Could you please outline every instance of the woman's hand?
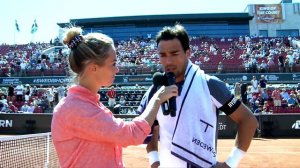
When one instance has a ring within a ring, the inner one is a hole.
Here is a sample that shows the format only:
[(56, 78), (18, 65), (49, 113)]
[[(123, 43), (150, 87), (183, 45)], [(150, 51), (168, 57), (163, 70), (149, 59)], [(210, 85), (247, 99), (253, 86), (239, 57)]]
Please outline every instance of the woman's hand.
[(178, 96), (178, 87), (176, 85), (172, 85), (170, 86), (161, 86), (159, 90), (154, 94), (154, 97), (160, 100), (160, 103), (162, 103), (170, 99), (170, 98), (176, 96), (174, 97)]

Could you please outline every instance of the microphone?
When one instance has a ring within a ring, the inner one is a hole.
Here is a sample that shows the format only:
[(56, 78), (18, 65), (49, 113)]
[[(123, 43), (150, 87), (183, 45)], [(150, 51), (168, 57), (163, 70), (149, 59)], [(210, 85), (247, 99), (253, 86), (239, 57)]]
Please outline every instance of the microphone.
[[(171, 116), (171, 117), (175, 117), (176, 115), (176, 109), (177, 111), (176, 102), (176, 97), (174, 96), (170, 98), (169, 101), (169, 108), (168, 110)], [(166, 74), (168, 85), (169, 86), (175, 84), (176, 82), (175, 74), (173, 72), (170, 72), (166, 73)]]
[[(164, 86), (168, 85), (168, 82), (166, 77), (163, 73), (157, 72), (153, 75), (153, 84), (156, 89), (153, 89), (157, 91), (159, 87), (164, 85)], [(162, 103), (161, 106), (162, 110), (164, 115), (169, 115), (169, 106), (168, 101), (166, 101)]]

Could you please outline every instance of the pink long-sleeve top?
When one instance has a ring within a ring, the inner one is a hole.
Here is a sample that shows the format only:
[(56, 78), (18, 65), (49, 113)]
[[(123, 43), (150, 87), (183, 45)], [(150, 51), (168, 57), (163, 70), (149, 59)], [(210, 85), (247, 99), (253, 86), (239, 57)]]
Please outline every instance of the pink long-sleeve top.
[(61, 167), (76, 167), (80, 168), (84, 167), (89, 168), (99, 167), (112, 168), (117, 168), (124, 167), (124, 164), (122, 160), (122, 147), (130, 145), (135, 145), (143, 143), (143, 141), (150, 132), (150, 127), (147, 121), (141, 118), (136, 118), (131, 122), (124, 122), (123, 120), (115, 118), (111, 112), (101, 103), (99, 101), (100, 95), (91, 92), (82, 86), (74, 85), (68, 89), (67, 97), (61, 100), (55, 108), (54, 111), (51, 127), (53, 142), (58, 155)]

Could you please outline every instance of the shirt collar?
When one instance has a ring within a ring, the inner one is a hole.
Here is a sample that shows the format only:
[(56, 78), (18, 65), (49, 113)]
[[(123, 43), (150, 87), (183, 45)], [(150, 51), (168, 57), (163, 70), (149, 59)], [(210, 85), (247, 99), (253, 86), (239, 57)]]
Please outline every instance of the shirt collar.
[(71, 86), (68, 90), (68, 94), (74, 94), (79, 95), (83, 98), (85, 98), (94, 102), (98, 103), (100, 99), (100, 95), (98, 94), (92, 93), (91, 91), (84, 87), (79, 85), (75, 85)]

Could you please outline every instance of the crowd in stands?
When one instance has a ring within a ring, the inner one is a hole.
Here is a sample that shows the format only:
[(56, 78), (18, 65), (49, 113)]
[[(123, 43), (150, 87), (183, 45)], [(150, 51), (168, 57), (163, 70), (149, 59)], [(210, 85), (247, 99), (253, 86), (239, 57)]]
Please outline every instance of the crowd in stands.
[[(238, 72), (242, 73), (246, 72), (250, 73), (281, 72), (293, 72), (300, 71), (299, 47), (296, 47), (291, 44), (294, 38), (288, 37), (267, 38), (251, 37), (246, 36), (244, 37), (241, 36), (237, 38), (219, 38), (191, 37), (191, 60), (208, 73), (223, 73)], [(48, 76), (59, 75), (63, 76), (68, 75), (67, 55), (61, 50), (45, 55), (42, 51), (52, 46), (49, 44), (31, 43), (26, 45), (0, 45), (0, 65), (1, 67), (0, 76)], [(158, 62), (158, 55), (156, 51), (156, 43), (154, 39), (132, 39), (125, 41), (116, 41), (118, 60), (117, 64), (120, 70), (119, 74), (128, 74), (132, 75), (139, 74), (147, 74), (162, 70)]]
[[(58, 87), (53, 86), (49, 87), (45, 86), (31, 86), (28, 84), (23, 85), (20, 81), (20, 83), (16, 85), (11, 84), (10, 86), (6, 87), (2, 87), (0, 91), (0, 113), (52, 113), (53, 108), (62, 98), (66, 96), (68, 86), (67, 86), (62, 83)], [(110, 88), (104, 88), (99, 91), (101, 101), (104, 105), (113, 109), (118, 104), (120, 108), (117, 114), (136, 114), (135, 110), (139, 104), (143, 96), (146, 91), (147, 87), (137, 85), (135, 86), (118, 86)], [(111, 94), (112, 90), (115, 92), (113, 97), (114, 101), (110, 102)]]
[[(238, 82), (233, 85), (227, 85), (228, 87), (236, 97), (244, 102), (253, 112), (258, 114), (281, 113), (300, 113), (300, 83), (294, 86), (290, 86), (283, 84), (268, 84), (266, 78), (265, 80), (263, 74), (259, 80), (254, 75), (250, 84), (241, 82)], [(24, 85), (20, 83), (16, 85), (12, 84), (6, 88), (4, 86), (0, 91), (0, 112), (5, 113), (52, 113), (53, 108), (59, 101), (61, 99), (66, 96), (67, 86), (61, 83), (60, 86), (54, 86), (48, 87), (42, 86), (31, 86), (27, 84)], [(117, 85), (110, 88), (102, 88), (99, 92), (101, 102), (106, 106), (112, 109), (117, 114), (136, 114), (136, 110), (146, 91), (148, 86), (119, 86)], [(113, 98), (113, 102), (109, 100)]]
[(50, 44), (42, 43), (32, 43), (25, 45), (0, 45), (0, 68), (1, 66), (0, 76), (5, 77), (14, 77), (37, 76), (43, 76), (64, 75), (68, 74), (67, 68), (67, 64), (66, 55), (63, 54), (61, 50), (47, 54), (49, 55), (43, 54), (43, 51), (51, 46)]
[(239, 82), (235, 83), (231, 88), (228, 84), (229, 89), (231, 89), (233, 94), (238, 98), (244, 102), (254, 113), (260, 114), (283, 113), (300, 113), (300, 82), (296, 85), (292, 86), (288, 86), (284, 84), (267, 84), (267, 81), (262, 74), (260, 79), (256, 79), (254, 75), (250, 84)]
[(7, 87), (2, 87), (0, 91), (0, 112), (3, 113), (52, 113), (53, 107), (57, 104), (59, 100), (66, 96), (67, 87), (62, 84), (57, 87), (53, 86), (49, 87), (42, 86), (30, 86), (29, 84), (23, 85), (21, 82), (16, 85), (11, 84)]
[[(264, 38), (244, 36), (234, 38), (223, 38), (191, 37), (191, 60), (208, 73), (232, 73), (230, 72), (251, 73), (286, 72), (300, 72), (300, 60), (299, 55), (300, 51), (299, 47), (293, 46), (291, 41), (296, 38), (287, 37), (283, 38)], [(62, 49), (46, 54), (42, 52), (52, 46), (52, 44), (40, 43), (32, 43), (25, 45), (0, 45), (0, 77), (7, 77), (46, 76), (69, 76), (67, 54)], [(33, 86), (20, 84), (16, 85), (12, 85), (0, 92), (0, 108), (1, 112), (14, 112), (43, 113), (48, 111), (65, 95), (67, 86), (62, 85), (58, 87)], [(248, 95), (245, 102), (255, 112), (271, 112), (275, 113), (280, 111), (299, 112), (300, 92), (298, 88), (275, 87), (270, 84), (262, 87), (256, 79), (253, 79), (243, 95), (239, 89), (244, 83), (236, 83), (232, 89), (234, 94), (242, 99), (244, 94)], [(156, 43), (154, 39), (146, 39), (140, 38), (115, 42), (118, 58), (119, 74), (135, 75), (138, 74), (152, 74), (157, 71), (161, 71), (158, 55), (156, 51)], [(113, 107), (117, 104), (124, 107), (129, 107), (125, 111), (120, 111), (120, 113), (128, 113), (135, 114), (135, 108), (130, 107), (137, 107), (146, 89), (136, 85), (131, 89), (116, 86), (116, 92), (113, 103), (109, 103), (111, 96), (106, 93), (109, 89), (105, 88), (99, 92), (101, 96), (101, 101), (108, 106)]]

